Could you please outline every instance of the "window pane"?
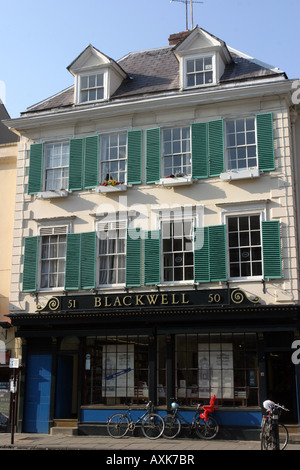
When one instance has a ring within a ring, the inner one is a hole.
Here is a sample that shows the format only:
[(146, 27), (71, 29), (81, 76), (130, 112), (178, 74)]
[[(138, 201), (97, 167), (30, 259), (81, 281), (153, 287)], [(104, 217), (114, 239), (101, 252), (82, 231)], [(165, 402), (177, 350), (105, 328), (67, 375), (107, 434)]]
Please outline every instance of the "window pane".
[(196, 85), (202, 85), (204, 82), (204, 74), (202, 73), (197, 73), (195, 76), (196, 81)]
[(88, 78), (86, 75), (85, 77), (81, 77), (81, 88), (84, 89), (88, 88)]
[(89, 91), (82, 91), (81, 94), (81, 102), (87, 102), (88, 100), (88, 95), (89, 97), (88, 92)]
[(188, 87), (192, 87), (195, 86), (195, 76), (193, 75), (189, 75), (187, 78), (187, 85)]
[(204, 69), (206, 70), (210, 70), (212, 67), (212, 58), (210, 57), (208, 57), (204, 59)]
[(195, 70), (198, 71), (203, 71), (203, 59), (198, 59), (194, 62), (196, 62), (196, 65)]
[(187, 60), (187, 72), (189, 73), (194, 71), (194, 60)]
[(102, 87), (103, 85), (103, 74), (97, 74), (97, 85), (98, 87)]

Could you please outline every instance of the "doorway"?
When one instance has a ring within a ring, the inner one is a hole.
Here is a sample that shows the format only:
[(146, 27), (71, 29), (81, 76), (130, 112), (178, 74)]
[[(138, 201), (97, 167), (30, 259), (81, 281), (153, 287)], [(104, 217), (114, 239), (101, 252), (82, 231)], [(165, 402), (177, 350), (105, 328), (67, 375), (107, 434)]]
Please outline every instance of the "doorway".
[(289, 412), (284, 412), (282, 416), (282, 421), (290, 424), (297, 423), (297, 411), (296, 390), (295, 371), (295, 367), (291, 360), (291, 351), (273, 351), (267, 353), (266, 357), (267, 369), (267, 399), (269, 399), (284, 406), (290, 410)]
[(55, 400), (54, 419), (60, 420), (77, 419), (77, 412), (78, 372), (78, 345), (79, 343), (78, 338), (72, 337), (66, 337), (61, 341), (59, 350), (57, 354), (56, 371)]

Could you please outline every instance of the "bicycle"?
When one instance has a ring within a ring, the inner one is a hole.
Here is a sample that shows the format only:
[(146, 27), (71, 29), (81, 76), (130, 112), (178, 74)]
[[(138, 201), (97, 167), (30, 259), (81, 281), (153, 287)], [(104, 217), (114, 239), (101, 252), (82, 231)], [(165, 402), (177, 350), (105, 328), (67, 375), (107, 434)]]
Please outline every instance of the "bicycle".
[[(210, 415), (214, 412), (215, 395), (213, 395), (208, 406), (199, 404), (196, 412), (191, 423), (186, 420), (180, 413), (178, 404), (173, 398), (171, 405), (173, 411), (164, 416), (164, 423), (165, 425), (163, 433), (165, 438), (172, 439), (178, 436), (182, 428), (183, 423), (189, 425), (191, 433), (195, 431), (197, 437), (208, 440), (209, 439), (213, 439), (219, 433), (219, 425), (216, 419)], [(203, 413), (199, 412), (203, 409)]]
[(151, 401), (149, 401), (146, 406), (146, 411), (135, 423), (131, 416), (131, 411), (132, 407), (128, 406), (128, 410), (124, 413), (117, 413), (113, 415), (108, 419), (107, 426), (107, 430), (109, 435), (114, 438), (121, 438), (125, 436), (129, 431), (134, 431), (137, 424), (141, 423), (142, 432), (146, 438), (151, 439), (157, 439), (163, 434), (164, 428), (164, 423), (163, 418), (159, 415), (153, 412), (153, 405)]
[(289, 436), (286, 426), (278, 422), (280, 416), (283, 410), (286, 411), (290, 411), (284, 407), (269, 400), (267, 400), (263, 403), (263, 407), (267, 410), (267, 414), (262, 417), (261, 447), (261, 450), (284, 450), (286, 447), (288, 442)]

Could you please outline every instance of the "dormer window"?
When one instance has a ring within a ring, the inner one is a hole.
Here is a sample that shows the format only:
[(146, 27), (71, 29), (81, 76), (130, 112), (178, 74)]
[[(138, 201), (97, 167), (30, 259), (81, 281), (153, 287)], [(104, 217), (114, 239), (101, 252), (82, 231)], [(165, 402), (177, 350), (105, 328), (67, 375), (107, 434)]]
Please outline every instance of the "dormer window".
[(192, 87), (210, 84), (213, 83), (213, 56), (206, 56), (204, 57), (200, 57), (188, 59), (186, 61), (186, 87)]
[(184, 87), (189, 88), (207, 86), (216, 82), (215, 75), (215, 56), (212, 54), (208, 55), (202, 55), (190, 57), (186, 57), (184, 60)]
[(218, 84), (222, 76), (227, 65), (232, 63), (232, 58), (229, 50), (224, 42), (197, 26), (193, 31), (189, 32), (184, 39), (179, 41), (174, 47), (174, 53), (179, 62), (181, 85), (182, 89), (192, 89), (209, 87)]
[(103, 100), (105, 96), (104, 89), (104, 73), (95, 73), (93, 74), (85, 75), (80, 77), (80, 96), (79, 100), (81, 104), (82, 103), (94, 101)]
[(70, 65), (68, 69), (73, 75), (75, 79), (75, 104), (93, 104), (100, 101), (108, 100), (122, 84), (123, 80), (127, 78), (126, 72), (114, 61), (91, 45), (89, 45)]

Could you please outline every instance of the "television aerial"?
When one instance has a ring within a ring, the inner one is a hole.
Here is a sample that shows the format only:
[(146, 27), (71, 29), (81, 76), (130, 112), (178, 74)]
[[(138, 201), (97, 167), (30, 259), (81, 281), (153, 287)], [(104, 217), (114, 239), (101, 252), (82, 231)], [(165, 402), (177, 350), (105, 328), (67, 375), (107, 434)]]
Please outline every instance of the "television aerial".
[(193, 4), (197, 4), (195, 3), (201, 4), (199, 3), (203, 4), (205, 2), (193, 0), (170, 0), (170, 3), (177, 1), (176, 2), (184, 3), (186, 6), (186, 30), (188, 30), (188, 3), (190, 3), (190, 7), (191, 23), (191, 31), (193, 28)]

